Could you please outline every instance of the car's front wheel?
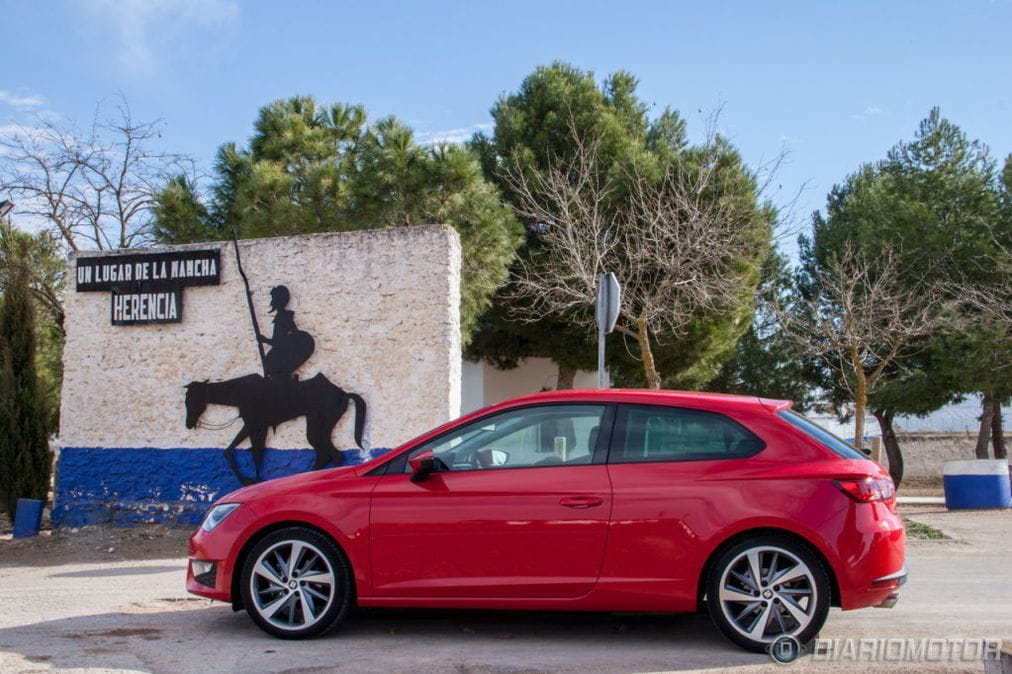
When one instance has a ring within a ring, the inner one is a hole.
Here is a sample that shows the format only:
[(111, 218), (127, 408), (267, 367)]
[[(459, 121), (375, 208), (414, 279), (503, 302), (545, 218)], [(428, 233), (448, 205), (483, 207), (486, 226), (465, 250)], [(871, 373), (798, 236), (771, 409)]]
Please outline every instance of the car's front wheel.
[(712, 619), (723, 634), (742, 647), (755, 651), (764, 651), (778, 638), (789, 635), (803, 645), (816, 636), (826, 620), (831, 599), (829, 578), (819, 558), (806, 547), (787, 537), (761, 536), (742, 540), (725, 550), (711, 568), (706, 584), (707, 606)]
[(317, 636), (327, 631), (344, 617), (350, 602), (350, 573), (344, 555), (330, 539), (316, 531), (301, 527), (292, 527), (273, 532), (257, 543), (246, 557), (241, 576), (241, 588), (243, 604), (253, 621), (266, 632), (282, 638), (295, 639)]

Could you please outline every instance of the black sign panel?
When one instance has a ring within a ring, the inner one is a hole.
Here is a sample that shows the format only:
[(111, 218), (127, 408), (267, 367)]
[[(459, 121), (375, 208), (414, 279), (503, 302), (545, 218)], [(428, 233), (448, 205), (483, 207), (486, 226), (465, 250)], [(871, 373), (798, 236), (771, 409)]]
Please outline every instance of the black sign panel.
[(98, 291), (131, 288), (136, 289), (160, 287), (171, 288), (205, 285), (216, 285), (220, 283), (220, 251), (216, 249), (160, 253), (146, 253), (78, 258), (76, 271), (77, 291)]
[(179, 323), (182, 319), (182, 289), (189, 286), (216, 285), (220, 284), (220, 249), (211, 249), (156, 253), (135, 253), (95, 257), (81, 257), (76, 260), (76, 291), (111, 291), (111, 321), (113, 325), (131, 325), (157, 323)]

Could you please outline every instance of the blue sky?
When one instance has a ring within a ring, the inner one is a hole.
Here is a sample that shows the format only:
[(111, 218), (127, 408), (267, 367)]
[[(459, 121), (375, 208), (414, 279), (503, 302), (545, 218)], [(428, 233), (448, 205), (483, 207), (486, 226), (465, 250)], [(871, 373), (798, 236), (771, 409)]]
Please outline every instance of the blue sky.
[(490, 122), (489, 109), (499, 94), (514, 90), (535, 66), (560, 59), (603, 75), (624, 68), (640, 78), (640, 96), (660, 110), (668, 104), (684, 113), (698, 138), (708, 112), (722, 104), (721, 127), (752, 165), (771, 159), (784, 146), (791, 152), (770, 196), (782, 203), (806, 185), (796, 208), (803, 217), (823, 204), (828, 190), (863, 162), (878, 159), (898, 140), (908, 138), (933, 105), (1002, 157), (1012, 151), (1012, 50), (1007, 34), (1012, 26), (1012, 2), (984, 0), (899, 2), (568, 2), (240, 2), (229, 0), (96, 0), (3, 2), (3, 73), (0, 77), (0, 125), (27, 121), (33, 111), (87, 123), (99, 99), (123, 93), (138, 120), (163, 119), (165, 148), (191, 154), (208, 170), (216, 147), (225, 140), (245, 141), (258, 108), (275, 98), (309, 93), (321, 100), (363, 103), (372, 118), (393, 114), (410, 124), (422, 140), (464, 138)]

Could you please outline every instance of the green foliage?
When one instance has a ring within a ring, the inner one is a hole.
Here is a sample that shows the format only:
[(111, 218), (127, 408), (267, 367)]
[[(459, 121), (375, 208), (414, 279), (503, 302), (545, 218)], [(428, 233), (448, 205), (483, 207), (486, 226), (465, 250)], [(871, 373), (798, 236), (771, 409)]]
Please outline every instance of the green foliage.
[(36, 370), (35, 324), (29, 272), (22, 264), (9, 268), (0, 310), (0, 504), (13, 519), (18, 498), (27, 498), (45, 500), (48, 492), (51, 467), (51, 454), (48, 447), (46, 409), (40, 394)]
[(64, 340), (62, 298), (66, 263), (60, 252), (57, 238), (47, 231), (31, 235), (4, 224), (0, 228), (0, 292), (5, 292), (19, 271), (27, 271), (35, 317), (34, 322), (38, 384), (45, 414), (47, 435), (56, 433), (58, 428), (62, 380), (62, 352)]
[[(898, 143), (881, 162), (865, 165), (830, 192), (825, 216), (814, 215), (812, 240), (802, 247), (805, 271), (809, 276), (823, 269), (849, 243), (868, 253), (891, 249), (900, 262), (906, 285), (915, 289), (939, 282), (968, 283), (981, 288), (1003, 281), (1000, 265), (993, 264), (994, 257), (1012, 244), (1012, 219), (1003, 213), (999, 175), (986, 147), (972, 140), (936, 108), (921, 123), (913, 141)], [(900, 357), (888, 374), (888, 383), (871, 397), (871, 406), (903, 414), (926, 414), (971, 392), (990, 391), (1001, 397), (1009, 396), (1012, 348), (1006, 331), (981, 325), (942, 332), (919, 342)], [(846, 395), (838, 389), (830, 393), (839, 403)]]
[(60, 409), (62, 393), (64, 333), (58, 329), (40, 312), (36, 312), (36, 369), (38, 380), (38, 388), (42, 403), (45, 421), (45, 428), (47, 435), (54, 435), (59, 431)]
[(463, 341), (467, 342), (479, 317), (489, 305), (492, 293), (505, 281), (522, 229), (508, 208), (501, 204), (496, 188), (483, 178), (477, 156), (467, 148), (452, 146), (424, 147), (415, 142), (412, 131), (391, 116), (367, 126), (364, 108), (339, 104), (321, 107), (310, 97), (297, 97), (273, 102), (260, 110), (248, 149), (229, 143), (219, 147), (209, 203), (203, 203), (193, 186), (180, 177), (162, 191), (156, 211), (156, 232), (161, 241), (176, 242), (228, 238), (234, 228), (242, 238), (448, 223), (459, 232), (462, 248), (461, 315)]
[(758, 293), (755, 314), (747, 332), (738, 340), (733, 354), (724, 364), (716, 378), (709, 383), (708, 388), (713, 391), (757, 396), (794, 401), (794, 409), (802, 412), (815, 406), (817, 389), (824, 384), (822, 368), (803, 354), (795, 341), (784, 334), (777, 322), (773, 305), (790, 291), (793, 275), (787, 259), (774, 249), (763, 264), (762, 279)]
[(906, 518), (904, 518), (904, 527), (907, 539), (912, 540), (946, 540), (950, 538), (941, 529)]
[[(759, 267), (769, 249), (774, 210), (756, 203), (756, 182), (733, 147), (723, 139), (715, 138), (716, 150), (689, 146), (684, 120), (670, 108), (651, 120), (646, 104), (636, 96), (637, 79), (625, 72), (614, 73), (597, 86), (593, 73), (559, 62), (537, 68), (521, 84), (518, 91), (501, 96), (490, 111), (495, 124), (491, 135), (478, 133), (469, 146), (479, 154), (486, 177), (497, 184), (514, 209), (522, 210), (522, 201), (508, 175), (510, 169), (527, 177), (573, 161), (580, 151), (578, 138), (597, 142), (593, 180), (609, 186), (608, 200), (601, 207), (615, 211), (627, 206), (630, 187), (627, 180), (632, 166), (641, 167), (658, 181), (671, 166), (688, 174), (713, 164), (717, 177), (705, 198), (715, 201), (745, 193), (749, 194), (731, 209), (749, 223), (742, 229), (753, 238), (750, 254), (730, 261), (746, 280), (741, 289), (742, 301), (731, 307), (696, 316), (682, 335), (653, 335), (653, 354), (666, 387), (700, 388), (713, 378), (733, 349), (737, 339), (748, 327), (753, 293), (759, 278)], [(549, 357), (565, 368), (594, 368), (596, 361), (596, 337), (585, 328), (574, 326), (569, 316), (547, 315), (535, 322), (516, 322), (516, 316), (524, 311), (523, 301), (508, 287), (501, 290), (467, 354), (472, 360), (484, 357), (501, 367), (531, 356)], [(619, 385), (643, 386), (645, 379), (637, 342), (625, 335), (609, 337), (609, 369)], [(543, 252), (537, 230), (542, 224), (527, 218), (527, 241), (518, 254), (526, 261), (537, 261)], [(659, 275), (671, 273), (671, 269), (657, 269)]]
[(942, 117), (937, 107), (921, 122), (913, 142), (900, 142), (890, 151), (884, 161), (864, 166), (841, 185), (834, 187), (828, 198), (826, 219), (816, 215), (813, 236), (813, 252), (817, 261), (823, 262), (849, 240), (862, 249), (871, 251), (887, 246), (899, 255), (907, 268), (910, 283), (927, 283), (939, 279), (971, 278), (983, 282), (991, 279), (987, 267), (972, 264), (994, 253), (994, 225), (998, 212), (995, 165), (985, 146), (969, 139), (957, 126)]
[(159, 194), (159, 198), (154, 207), (153, 237), (163, 243), (173, 244), (209, 240), (217, 237), (219, 233), (212, 223), (207, 209), (200, 201), (194, 183), (184, 174), (172, 179)]

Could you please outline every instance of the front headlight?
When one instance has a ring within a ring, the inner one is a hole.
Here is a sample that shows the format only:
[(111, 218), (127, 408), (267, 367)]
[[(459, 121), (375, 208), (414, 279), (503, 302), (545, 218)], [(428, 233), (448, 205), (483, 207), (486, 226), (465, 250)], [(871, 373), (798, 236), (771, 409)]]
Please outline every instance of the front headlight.
[(215, 528), (231, 513), (241, 505), (238, 503), (227, 503), (214, 506), (208, 511), (200, 527), (206, 532), (210, 532)]

